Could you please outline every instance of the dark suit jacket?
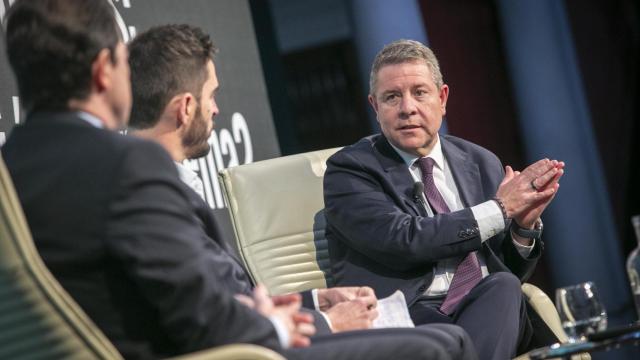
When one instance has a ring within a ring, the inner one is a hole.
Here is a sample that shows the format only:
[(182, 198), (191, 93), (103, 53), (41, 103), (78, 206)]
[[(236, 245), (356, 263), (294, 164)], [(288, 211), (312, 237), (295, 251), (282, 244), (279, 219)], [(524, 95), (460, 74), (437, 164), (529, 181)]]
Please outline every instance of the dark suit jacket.
[(93, 127), (72, 113), (44, 114), (29, 116), (25, 124), (15, 127), (1, 151), (14, 182), (37, 247), (46, 264), (62, 285), (127, 358), (164, 357), (229, 343), (242, 342), (258, 344), (279, 350), (277, 334), (269, 320), (235, 301), (226, 286), (228, 280), (215, 257), (214, 244), (204, 232), (186, 188), (179, 179), (174, 165), (166, 152), (158, 145)]
[(481, 244), (478, 226), (469, 207), (492, 199), (503, 177), (502, 165), (495, 155), (483, 148), (459, 138), (444, 135), (440, 136), (443, 152), (450, 166), (465, 208), (455, 212), (428, 217), (423, 207), (414, 200), (413, 190), (414, 182), (405, 163), (382, 135), (374, 135), (363, 139), (333, 155), (328, 161), (324, 181), (324, 195), (327, 223), (327, 236), (333, 273), (338, 286), (368, 285), (374, 288), (378, 297), (385, 297), (398, 289), (402, 290), (410, 306), (428, 288), (433, 278), (433, 267), (437, 261), (477, 250), (483, 252), (489, 272), (511, 271), (524, 281), (533, 271), (541, 250), (541, 245), (538, 241), (529, 258), (525, 260), (517, 251), (510, 236), (503, 232)]

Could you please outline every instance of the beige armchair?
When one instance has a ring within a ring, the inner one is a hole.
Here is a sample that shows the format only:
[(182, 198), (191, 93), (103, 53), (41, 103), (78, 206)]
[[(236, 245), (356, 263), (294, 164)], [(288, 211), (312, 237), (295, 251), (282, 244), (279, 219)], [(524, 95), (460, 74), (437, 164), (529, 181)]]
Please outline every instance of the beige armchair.
[[(329, 149), (287, 156), (221, 170), (219, 175), (235, 233), (237, 250), (254, 281), (265, 285), (273, 295), (326, 287), (333, 282), (329, 268), (329, 258), (324, 230), (325, 226), (323, 194), (323, 178), (326, 167), (326, 160), (340, 148)], [(554, 306), (544, 292), (530, 284), (523, 284), (522, 289), (531, 304), (561, 341), (565, 341), (566, 337)]]
[[(64, 290), (47, 269), (39, 256), (35, 247), (12, 183), (4, 163), (0, 157), (0, 231), (0, 359), (123, 359), (117, 350)], [(282, 356), (268, 349), (253, 345), (238, 344), (225, 346), (180, 357), (185, 360), (247, 360), (251, 359), (272, 360), (284, 360)]]

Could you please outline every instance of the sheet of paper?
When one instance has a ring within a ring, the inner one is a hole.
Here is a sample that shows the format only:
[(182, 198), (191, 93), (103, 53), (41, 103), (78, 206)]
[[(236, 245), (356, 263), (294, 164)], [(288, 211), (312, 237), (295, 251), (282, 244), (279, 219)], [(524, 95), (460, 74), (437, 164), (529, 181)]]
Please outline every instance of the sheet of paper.
[(379, 315), (373, 322), (373, 328), (413, 327), (415, 326), (410, 317), (404, 295), (401, 291), (398, 290), (387, 298), (379, 299), (377, 304), (377, 308)]

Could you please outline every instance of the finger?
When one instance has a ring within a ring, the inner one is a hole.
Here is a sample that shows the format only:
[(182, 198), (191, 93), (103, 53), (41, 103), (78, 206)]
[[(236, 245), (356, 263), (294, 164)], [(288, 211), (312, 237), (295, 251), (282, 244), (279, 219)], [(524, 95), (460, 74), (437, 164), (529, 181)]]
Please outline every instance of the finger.
[(298, 293), (293, 293), (291, 294), (274, 296), (271, 298), (273, 302), (276, 306), (282, 305), (286, 305), (299, 302), (301, 301), (301, 295)]
[(377, 299), (375, 295), (369, 294), (371, 295), (364, 296), (360, 296), (353, 300), (358, 300), (364, 304), (366, 308), (375, 308), (377, 305)]
[(548, 171), (552, 167), (554, 167), (553, 162), (546, 158), (538, 161), (528, 166), (522, 173), (530, 179), (536, 178)]
[(364, 287), (359, 287), (357, 293), (356, 293), (358, 297), (362, 296), (363, 297), (371, 296), (375, 297), (375, 293), (373, 289), (372, 288), (367, 286), (362, 286)]
[(259, 284), (254, 288), (253, 293), (254, 299), (258, 298), (259, 299), (269, 298), (268, 292), (266, 286), (262, 284)]
[(316, 329), (314, 325), (313, 324), (305, 323), (299, 323), (301, 324), (297, 324), (296, 331), (299, 334), (307, 337), (312, 336), (316, 333)]
[(372, 309), (368, 311), (368, 317), (370, 320), (374, 320), (379, 316), (379, 312), (376, 309)]
[(241, 303), (250, 308), (254, 308), (255, 307), (255, 303), (253, 299), (248, 296), (241, 294), (237, 294), (233, 296), (235, 297), (234, 298)]
[(559, 170), (557, 168), (553, 167), (548, 170), (548, 171), (532, 181), (532, 185), (538, 190), (542, 190), (552, 181)]
[(514, 175), (513, 168), (512, 170), (511, 166), (507, 165), (506, 167), (505, 165), (505, 174), (503, 179), (501, 183), (501, 185), (507, 183), (513, 179)]
[(309, 338), (305, 336), (294, 334), (292, 337), (291, 342), (291, 346), (300, 348), (303, 347), (308, 347), (311, 343)]
[(265, 286), (261, 284), (259, 284), (254, 288), (253, 295), (253, 299), (257, 308), (262, 308), (263, 306), (267, 306), (269, 307), (273, 305), (273, 304), (268, 294), (267, 290)]
[(374, 297), (366, 297), (368, 298), (363, 298), (363, 300), (365, 304), (367, 309), (375, 309), (377, 306), (377, 299)]
[(544, 189), (554, 186), (558, 183), (560, 179), (564, 174), (564, 170), (560, 169), (554, 174), (551, 180), (550, 180), (544, 185), (541, 187)]
[(534, 193), (533, 196), (534, 201), (538, 202), (539, 201), (544, 201), (555, 194), (557, 189), (555, 185), (551, 187), (547, 188), (538, 192)]
[(314, 322), (314, 318), (312, 314), (310, 313), (302, 312), (298, 312), (292, 315), (292, 317), (294, 322), (299, 323), (312, 323)]

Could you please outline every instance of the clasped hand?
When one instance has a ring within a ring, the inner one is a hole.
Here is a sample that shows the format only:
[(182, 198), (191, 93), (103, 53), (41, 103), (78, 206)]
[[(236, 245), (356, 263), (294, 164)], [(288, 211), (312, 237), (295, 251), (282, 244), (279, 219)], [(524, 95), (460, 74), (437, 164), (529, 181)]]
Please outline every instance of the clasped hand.
[(318, 303), (320, 310), (324, 312), (329, 318), (331, 322), (332, 330), (336, 332), (365, 329), (371, 328), (374, 320), (378, 317), (377, 304), (377, 298), (372, 288), (368, 287), (337, 287), (326, 289), (318, 289)]
[(502, 201), (507, 217), (513, 219), (520, 227), (532, 229), (542, 213), (555, 196), (559, 188), (559, 179), (564, 173), (564, 162), (556, 160), (542, 159), (529, 166), (521, 172), (515, 171), (509, 166), (505, 166), (505, 176), (498, 189), (496, 197)]
[(314, 335), (316, 330), (313, 324), (313, 318), (312, 314), (300, 312), (302, 300), (299, 293), (277, 296), (269, 296), (267, 291), (264, 285), (258, 285), (254, 290), (252, 298), (244, 295), (235, 295), (236, 299), (242, 303), (255, 310), (265, 317), (275, 317), (286, 327), (289, 333), (290, 343), (289, 345), (293, 347), (306, 347), (310, 345), (310, 336)]

